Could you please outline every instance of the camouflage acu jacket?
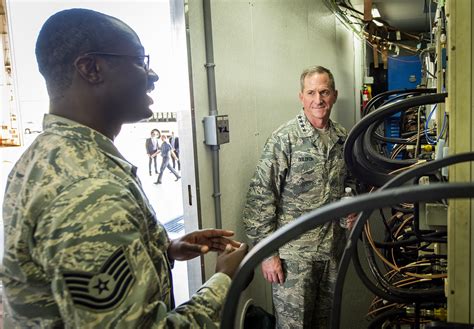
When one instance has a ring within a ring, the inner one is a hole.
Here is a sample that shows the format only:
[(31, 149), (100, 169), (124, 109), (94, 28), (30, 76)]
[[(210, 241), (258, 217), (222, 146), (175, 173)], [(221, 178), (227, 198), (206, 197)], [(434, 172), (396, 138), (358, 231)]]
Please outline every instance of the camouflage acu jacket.
[[(343, 156), (343, 146), (346, 136), (345, 129), (340, 125), (330, 120), (327, 145), (322, 138), (318, 130), (312, 127), (302, 110), (299, 115), (274, 131), (265, 144), (261, 158), (259, 162), (254, 176), (251, 180), (243, 213), (243, 220), (247, 236), (253, 245), (257, 243), (281, 227), (302, 215), (326, 204), (340, 199), (343, 193), (346, 171)], [(280, 258), (305, 259), (326, 259), (338, 256), (344, 243), (345, 233), (336, 220), (308, 232), (279, 249)]]
[(44, 123), (44, 131), (25, 152), (9, 175), (3, 207), (5, 234), (5, 252), (2, 272), (5, 312), (15, 326), (24, 328), (136, 328), (189, 327), (214, 327), (218, 321), (220, 310), (231, 279), (226, 274), (215, 274), (188, 302), (173, 310), (170, 264), (167, 258), (169, 239), (163, 227), (159, 224), (136, 176), (136, 168), (124, 159), (109, 139), (88, 127), (54, 115), (46, 115)]

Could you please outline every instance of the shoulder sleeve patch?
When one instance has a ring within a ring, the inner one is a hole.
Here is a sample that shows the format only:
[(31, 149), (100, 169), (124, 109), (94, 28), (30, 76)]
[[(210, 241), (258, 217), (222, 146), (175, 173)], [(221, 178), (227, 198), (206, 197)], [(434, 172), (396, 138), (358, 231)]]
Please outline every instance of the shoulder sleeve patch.
[(119, 247), (105, 262), (98, 273), (93, 274), (84, 272), (77, 272), (69, 271), (63, 272), (64, 281), (71, 295), (72, 300), (76, 306), (95, 312), (104, 312), (114, 309), (122, 303), (135, 281), (135, 277), (131, 270), (131, 267), (124, 251), (123, 247)]

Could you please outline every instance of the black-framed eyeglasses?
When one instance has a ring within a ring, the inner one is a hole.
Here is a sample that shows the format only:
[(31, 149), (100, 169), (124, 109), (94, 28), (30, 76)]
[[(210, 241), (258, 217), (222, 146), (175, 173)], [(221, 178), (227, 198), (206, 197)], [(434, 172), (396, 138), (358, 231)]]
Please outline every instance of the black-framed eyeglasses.
[(143, 62), (143, 66), (147, 71), (150, 70), (150, 55), (136, 55), (120, 54), (116, 53), (98, 52), (89, 52), (84, 54), (84, 56), (91, 55), (104, 56), (123, 57), (127, 57), (141, 59)]

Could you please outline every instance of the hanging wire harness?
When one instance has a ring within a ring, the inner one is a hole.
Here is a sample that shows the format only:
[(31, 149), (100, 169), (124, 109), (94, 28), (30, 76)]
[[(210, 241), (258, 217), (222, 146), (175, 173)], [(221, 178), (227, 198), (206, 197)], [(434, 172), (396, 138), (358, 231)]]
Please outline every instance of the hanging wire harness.
[[(375, 193), (365, 194), (349, 199), (329, 204), (304, 215), (287, 225), (279, 229), (273, 234), (263, 240), (253, 248), (243, 260), (233, 280), (227, 296), (222, 315), (221, 328), (234, 328), (236, 311), (241, 292), (245, 289), (254, 270), (263, 260), (283, 245), (307, 231), (325, 223), (352, 213), (372, 210), (406, 202), (415, 202), (436, 200), (448, 198), (474, 198), (474, 183), (440, 183), (428, 185), (391, 188)], [(350, 250), (354, 254), (352, 238), (346, 246), (346, 251)], [(353, 232), (357, 228), (360, 234), (362, 221), (359, 214), (359, 218)], [(437, 292), (432, 292), (435, 297)], [(406, 292), (402, 290), (400, 294)]]

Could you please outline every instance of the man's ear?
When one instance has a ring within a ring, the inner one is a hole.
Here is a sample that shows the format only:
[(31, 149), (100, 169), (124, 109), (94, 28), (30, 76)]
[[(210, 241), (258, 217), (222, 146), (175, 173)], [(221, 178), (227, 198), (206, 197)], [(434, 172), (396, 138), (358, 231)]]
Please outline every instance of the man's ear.
[(100, 64), (96, 62), (96, 60), (94, 56), (87, 55), (83, 55), (78, 57), (74, 62), (74, 66), (81, 77), (88, 82), (92, 84), (97, 84), (103, 81)]

